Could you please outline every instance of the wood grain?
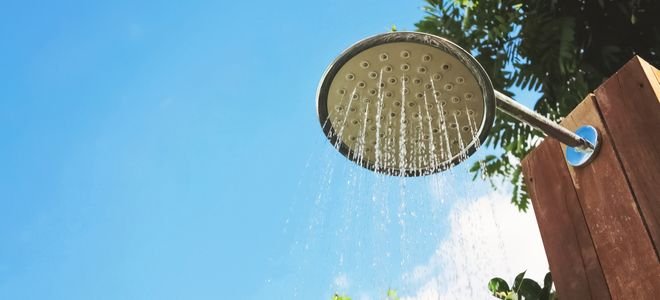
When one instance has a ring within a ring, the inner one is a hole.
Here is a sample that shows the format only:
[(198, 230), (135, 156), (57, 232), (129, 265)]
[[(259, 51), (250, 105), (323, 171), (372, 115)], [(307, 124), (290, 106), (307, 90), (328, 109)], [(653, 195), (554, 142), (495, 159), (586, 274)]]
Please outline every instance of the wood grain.
[(562, 299), (611, 299), (610, 295), (578, 199), (559, 144), (556, 140), (547, 139), (521, 162), (523, 171), (534, 209), (558, 295)]
[(657, 70), (636, 56), (596, 90), (596, 96), (604, 121), (624, 170), (656, 250), (657, 257), (660, 246), (660, 101), (660, 85), (655, 75)]
[(602, 144), (596, 159), (586, 166), (576, 168), (568, 167), (593, 243), (608, 286), (613, 299), (655, 299), (660, 293), (660, 267), (657, 256), (621, 164), (617, 156), (609, 133), (600, 116), (599, 109), (594, 97), (587, 97), (561, 124), (572, 131), (583, 125), (592, 125), (598, 129), (602, 138)]

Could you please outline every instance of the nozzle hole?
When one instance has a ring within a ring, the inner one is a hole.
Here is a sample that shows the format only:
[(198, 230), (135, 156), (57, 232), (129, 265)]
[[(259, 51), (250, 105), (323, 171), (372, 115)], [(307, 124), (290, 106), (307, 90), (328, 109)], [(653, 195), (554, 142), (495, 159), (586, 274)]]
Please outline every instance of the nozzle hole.
[(379, 56), (380, 61), (387, 61), (389, 59), (389, 55), (386, 53), (381, 53)]

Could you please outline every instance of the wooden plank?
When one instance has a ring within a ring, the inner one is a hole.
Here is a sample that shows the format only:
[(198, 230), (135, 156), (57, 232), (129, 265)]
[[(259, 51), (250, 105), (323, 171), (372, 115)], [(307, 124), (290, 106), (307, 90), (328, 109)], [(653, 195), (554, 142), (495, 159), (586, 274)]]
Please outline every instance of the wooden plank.
[(572, 131), (582, 125), (592, 125), (598, 129), (602, 138), (602, 144), (596, 159), (589, 164), (578, 168), (568, 167), (579, 200), (608, 286), (613, 299), (655, 299), (660, 293), (660, 265), (652, 243), (641, 217), (634, 198), (612, 144), (611, 138), (600, 117), (599, 110), (594, 97), (587, 97), (561, 124)]
[(547, 139), (522, 161), (522, 165), (524, 176), (532, 202), (557, 292), (560, 299), (611, 299), (581, 208), (559, 144), (556, 140)]
[(636, 56), (596, 90), (596, 96), (603, 118), (636, 200), (654, 245), (657, 256), (660, 242), (660, 178), (660, 84), (655, 76), (654, 68)]

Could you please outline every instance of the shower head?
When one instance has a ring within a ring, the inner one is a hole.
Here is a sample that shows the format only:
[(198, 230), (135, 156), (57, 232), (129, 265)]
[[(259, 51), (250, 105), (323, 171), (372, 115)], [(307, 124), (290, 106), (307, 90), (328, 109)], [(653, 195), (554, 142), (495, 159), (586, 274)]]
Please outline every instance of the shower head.
[(317, 110), (320, 123), (327, 138), (345, 157), (366, 168), (381, 173), (400, 176), (421, 176), (443, 171), (472, 155), (488, 135), (494, 120), (496, 108), (540, 130), (566, 144), (568, 163), (572, 166), (580, 166), (588, 163), (595, 157), (600, 141), (597, 130), (590, 126), (573, 133), (523, 106), (507, 96), (494, 90), (488, 75), (472, 55), (449, 40), (429, 34), (414, 32), (393, 32), (374, 36), (361, 40), (344, 51), (325, 71), (317, 91)]
[(380, 173), (403, 176), (417, 176), (435, 173), (446, 169), (470, 156), (487, 136), (493, 121), (495, 109), (495, 94), (490, 79), (478, 62), (466, 51), (448, 40), (428, 34), (412, 32), (393, 32), (369, 37), (355, 44), (342, 53), (327, 69), (318, 89), (317, 100), (318, 117), (324, 132), (332, 144), (346, 157), (362, 166)]

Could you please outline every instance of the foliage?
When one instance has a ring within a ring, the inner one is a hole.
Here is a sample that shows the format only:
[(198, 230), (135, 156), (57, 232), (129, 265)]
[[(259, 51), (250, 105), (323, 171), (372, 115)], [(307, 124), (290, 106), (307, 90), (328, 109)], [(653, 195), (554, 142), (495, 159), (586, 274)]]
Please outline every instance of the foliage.
[[(386, 300), (400, 300), (400, 298), (399, 298), (396, 290), (392, 289), (388, 289), (386, 295)], [(340, 296), (337, 294), (336, 294), (330, 299), (335, 300), (351, 300), (351, 298), (347, 296)]]
[(399, 300), (398, 294), (397, 294), (396, 290), (390, 289), (388, 289), (387, 294), (387, 300)]
[(351, 300), (351, 298), (347, 296), (341, 296), (335, 293), (333, 297), (330, 299), (335, 300)]
[(552, 289), (552, 280), (551, 273), (547, 273), (544, 279), (544, 284), (542, 288), (536, 281), (524, 277), (526, 271), (517, 275), (514, 280), (513, 285), (510, 289), (509, 286), (505, 280), (497, 277), (490, 280), (488, 284), (488, 288), (492, 294), (494, 296), (499, 299), (512, 300), (522, 299), (529, 300), (551, 300), (558, 299)]
[[(495, 88), (509, 95), (512, 88), (535, 91), (541, 94), (534, 107), (536, 111), (556, 121), (570, 112), (586, 95), (636, 54), (655, 65), (660, 65), (660, 17), (660, 1), (654, 0), (587, 1), (563, 0), (426, 0), (425, 17), (415, 25), (417, 30), (445, 37), (470, 50), (489, 74)], [(531, 150), (541, 133), (497, 111), (497, 118), (485, 145), (492, 147), (499, 147), (505, 151), (497, 155), (491, 155), (472, 166), (471, 171), (488, 179), (494, 187), (493, 178), (506, 177), (514, 186), (512, 201), (521, 211), (527, 211), (529, 200), (524, 188), (519, 161)]]

